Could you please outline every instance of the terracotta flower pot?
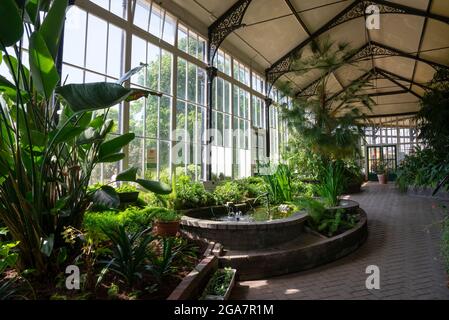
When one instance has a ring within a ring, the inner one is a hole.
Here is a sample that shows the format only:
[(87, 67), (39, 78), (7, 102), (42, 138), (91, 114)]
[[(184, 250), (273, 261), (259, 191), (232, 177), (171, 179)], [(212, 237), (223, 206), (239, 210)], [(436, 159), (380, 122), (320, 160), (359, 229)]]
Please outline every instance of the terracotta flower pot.
[(157, 221), (155, 224), (156, 230), (156, 234), (162, 237), (172, 237), (176, 236), (180, 229), (180, 221), (168, 221), (170, 222), (162, 221)]
[(382, 184), (387, 184), (388, 180), (387, 182), (387, 175), (385, 174), (379, 174), (377, 175), (378, 177), (379, 183)]

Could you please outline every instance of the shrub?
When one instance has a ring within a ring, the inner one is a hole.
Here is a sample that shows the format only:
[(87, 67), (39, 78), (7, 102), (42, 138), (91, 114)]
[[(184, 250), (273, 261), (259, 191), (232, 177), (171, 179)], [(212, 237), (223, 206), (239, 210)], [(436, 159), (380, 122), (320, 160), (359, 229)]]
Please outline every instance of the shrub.
[(138, 192), (137, 186), (136, 188), (135, 186), (128, 184), (123, 184), (119, 187), (115, 188), (116, 192), (119, 193), (125, 193)]
[(216, 204), (215, 199), (212, 194), (206, 191), (202, 183), (193, 181), (190, 177), (185, 175), (181, 175), (176, 178), (175, 188), (174, 192), (168, 197), (172, 203), (173, 208), (177, 210), (211, 206)]
[(137, 230), (141, 230), (143, 227), (147, 228), (151, 226), (155, 216), (162, 211), (166, 211), (167, 209), (155, 207), (146, 207), (142, 209), (130, 207), (123, 211), (116, 211), (112, 210), (96, 212), (87, 212), (84, 221), (84, 227), (93, 238), (99, 240), (103, 240), (106, 238), (103, 230), (109, 230), (117, 228), (117, 226), (123, 226), (127, 232), (133, 232)]
[(176, 212), (176, 211), (168, 209), (166, 209), (160, 208), (164, 210), (160, 210), (154, 213), (153, 218), (158, 221), (165, 222), (171, 222), (178, 221), (181, 219), (181, 215)]
[(224, 204), (227, 202), (240, 203), (243, 199), (246, 194), (246, 190), (243, 188), (242, 184), (240, 184), (236, 181), (228, 181), (218, 186), (215, 190), (214, 193), (215, 198), (219, 204)]

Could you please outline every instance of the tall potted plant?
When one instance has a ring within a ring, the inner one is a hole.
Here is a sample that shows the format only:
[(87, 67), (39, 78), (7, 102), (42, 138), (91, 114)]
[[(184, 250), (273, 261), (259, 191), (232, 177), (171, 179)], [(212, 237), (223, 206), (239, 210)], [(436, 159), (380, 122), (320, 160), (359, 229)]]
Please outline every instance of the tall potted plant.
[(379, 183), (382, 184), (387, 184), (388, 182), (388, 169), (385, 163), (386, 162), (379, 160), (375, 165), (373, 169), (377, 175)]
[[(156, 92), (132, 88), (123, 84), (143, 66), (129, 71), (116, 83), (96, 83), (60, 85), (60, 77), (55, 62), (58, 57), (60, 40), (68, 4), (68, 0), (48, 1), (44, 0), (28, 1), (2, 0), (0, 4), (0, 62), (9, 68), (11, 81), (4, 75), (0, 75), (0, 220), (9, 230), (14, 241), (18, 241), (20, 267), (35, 269), (40, 274), (45, 274), (64, 245), (61, 233), (66, 226), (80, 227), (87, 207), (93, 202), (114, 206), (119, 206), (119, 199), (113, 187), (104, 186), (93, 192), (89, 191), (88, 186), (92, 172), (98, 164), (116, 162), (124, 158), (123, 148), (134, 139), (134, 133), (126, 133), (109, 139), (114, 123), (108, 117), (108, 109), (124, 101), (132, 101)], [(171, 192), (171, 187), (158, 182), (137, 179), (137, 168), (130, 168), (118, 174), (115, 180), (135, 182), (152, 191), (167, 194)], [(25, 67), (23, 43), (24, 37), (28, 37), (29, 69)]]

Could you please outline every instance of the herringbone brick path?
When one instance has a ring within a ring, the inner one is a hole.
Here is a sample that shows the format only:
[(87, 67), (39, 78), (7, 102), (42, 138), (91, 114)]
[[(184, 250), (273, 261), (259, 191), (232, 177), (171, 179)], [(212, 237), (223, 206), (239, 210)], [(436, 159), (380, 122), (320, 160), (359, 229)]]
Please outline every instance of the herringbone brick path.
[[(232, 299), (449, 299), (448, 279), (440, 257), (440, 237), (439, 222), (443, 216), (436, 200), (401, 195), (392, 184), (385, 186), (370, 182), (361, 194), (351, 196), (350, 199), (356, 200), (367, 213), (369, 221), (369, 236), (367, 242), (357, 251), (337, 261), (308, 271), (263, 280), (239, 282), (234, 289)], [(377, 265), (380, 269), (380, 290), (369, 290), (364, 286), (367, 277), (366, 270), (367, 265)]]

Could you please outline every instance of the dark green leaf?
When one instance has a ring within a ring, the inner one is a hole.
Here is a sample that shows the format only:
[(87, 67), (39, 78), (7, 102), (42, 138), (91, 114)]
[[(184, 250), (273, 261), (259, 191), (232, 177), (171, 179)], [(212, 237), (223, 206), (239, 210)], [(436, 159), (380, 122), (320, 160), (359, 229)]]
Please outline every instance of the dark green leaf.
[(117, 181), (125, 181), (132, 182), (136, 181), (137, 173), (138, 168), (132, 167), (118, 174), (116, 178)]
[(123, 153), (117, 153), (113, 154), (107, 155), (98, 159), (98, 162), (101, 163), (113, 163), (121, 160), (125, 158), (125, 154)]
[(99, 151), (99, 158), (103, 158), (109, 155), (114, 154), (119, 152), (135, 138), (135, 134), (133, 133), (127, 133), (105, 142), (100, 146)]
[(55, 60), (57, 54), (62, 31), (65, 19), (65, 13), (67, 8), (68, 2), (67, 0), (57, 0), (59, 1), (54, 1), (43, 22), (40, 31), (49, 51)]
[(43, 239), (42, 238), (41, 248), (41, 252), (48, 257), (50, 256), (53, 250), (54, 244), (54, 234), (50, 234), (47, 238)]
[(96, 205), (104, 206), (110, 208), (117, 208), (120, 204), (120, 200), (118, 195), (114, 188), (110, 186), (103, 186), (94, 192), (93, 197), (93, 203)]
[(29, 54), (31, 71), (33, 79), (37, 89), (41, 93), (47, 98), (51, 96), (59, 80), (59, 76), (52, 56), (48, 49), (42, 35), (36, 30), (30, 37), (30, 50)]
[(137, 179), (136, 182), (146, 189), (157, 194), (166, 195), (171, 193), (172, 191), (171, 187), (163, 182), (146, 180), (141, 179)]
[[(24, 30), (22, 20), (17, 5), (14, 0), (0, 0), (0, 42), (6, 47), (11, 46), (21, 39)], [(2, 50), (4, 48), (0, 48)]]
[(74, 112), (85, 111), (92, 111), (111, 107), (120, 103), (132, 95), (136, 95), (140, 94), (147, 97), (150, 91), (139, 89), (125, 88), (119, 84), (113, 83), (97, 82), (99, 83), (77, 84), (71, 84), (60, 87), (56, 89), (56, 93), (57, 93), (64, 98)]
[(60, 129), (58, 129), (50, 133), (50, 140), (51, 140), (56, 136), (54, 143), (58, 143), (65, 142), (69, 141), (80, 135), (84, 130), (84, 128), (78, 127), (74, 127), (70, 125), (68, 125)]

